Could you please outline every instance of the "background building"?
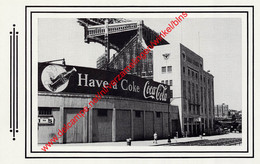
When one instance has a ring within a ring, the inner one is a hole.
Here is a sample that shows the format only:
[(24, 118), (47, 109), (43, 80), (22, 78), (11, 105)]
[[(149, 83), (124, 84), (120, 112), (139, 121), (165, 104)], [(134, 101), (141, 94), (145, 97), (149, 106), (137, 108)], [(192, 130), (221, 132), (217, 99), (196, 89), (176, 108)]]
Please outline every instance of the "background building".
[(220, 105), (215, 105), (215, 118), (218, 119), (224, 119), (229, 117), (229, 108), (227, 104), (223, 103)]
[(202, 134), (203, 133), (210, 134), (213, 132), (214, 110), (214, 77), (208, 71), (204, 71), (203, 66), (203, 59), (198, 55), (194, 52), (181, 44), (174, 45), (168, 45), (156, 47), (154, 50), (154, 80), (160, 82), (170, 85), (172, 92), (172, 99), (171, 104), (179, 106), (180, 119), (182, 132), (183, 135), (193, 136)]
[(236, 131), (242, 132), (242, 111), (232, 110), (234, 109), (229, 109), (229, 107), (227, 104), (223, 103), (219, 105), (216, 105), (215, 108), (215, 130), (216, 134), (222, 134), (228, 132), (238, 132)]

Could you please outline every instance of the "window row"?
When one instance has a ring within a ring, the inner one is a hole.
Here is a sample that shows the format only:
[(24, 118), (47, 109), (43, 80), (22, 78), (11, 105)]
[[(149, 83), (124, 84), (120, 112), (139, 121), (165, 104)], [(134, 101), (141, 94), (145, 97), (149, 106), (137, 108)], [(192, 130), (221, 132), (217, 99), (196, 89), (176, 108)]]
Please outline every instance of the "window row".
[(162, 80), (161, 83), (172, 86), (173, 85), (173, 81), (171, 80)]
[[(39, 116), (52, 116), (52, 108), (46, 107), (39, 107), (38, 112)], [(106, 109), (96, 109), (97, 111), (97, 116), (104, 117), (108, 116), (108, 110)], [(141, 117), (141, 112), (143, 111), (135, 111), (135, 117)], [(154, 112), (156, 113), (156, 117), (159, 118), (161, 117), (161, 112)]]
[[(186, 75), (186, 74), (191, 77), (197, 79), (198, 79), (198, 72), (193, 70), (189, 68), (183, 67), (183, 74)], [(187, 69), (187, 70), (186, 71), (186, 69)], [(201, 75), (201, 77), (202, 77), (202, 76)]]
[[(141, 111), (135, 111), (135, 117), (141, 117)], [(159, 118), (161, 117), (161, 112), (156, 112), (156, 117)]]
[[(210, 79), (206, 79), (205, 75), (204, 78), (201, 74), (200, 77), (198, 72), (193, 70), (189, 68), (183, 67), (183, 74), (186, 75), (186, 74), (191, 77), (197, 80), (198, 80), (199, 76), (200, 78), (201, 83), (203, 81), (205, 84), (207, 81), (208, 85), (210, 85), (210, 81), (212, 81)], [(211, 83), (213, 87), (213, 80)]]
[[(187, 83), (184, 79), (182, 83), (182, 87), (183, 97), (184, 97), (188, 99), (193, 101), (194, 103), (195, 101), (199, 102), (199, 98), (200, 98), (199, 96), (200, 92), (199, 94), (199, 89), (198, 84), (193, 83), (189, 81)], [(187, 92), (189, 93), (187, 96)]]
[[(172, 71), (172, 66), (166, 66), (168, 67), (164, 66), (161, 68), (162, 73), (167, 73), (165, 72), (171, 73)], [(167, 71), (166, 69), (167, 67)]]
[(203, 64), (198, 62), (199, 61), (196, 61), (188, 56), (186, 56), (184, 51), (183, 50), (182, 55), (183, 61), (187, 61), (192, 64), (198, 67), (203, 68)]

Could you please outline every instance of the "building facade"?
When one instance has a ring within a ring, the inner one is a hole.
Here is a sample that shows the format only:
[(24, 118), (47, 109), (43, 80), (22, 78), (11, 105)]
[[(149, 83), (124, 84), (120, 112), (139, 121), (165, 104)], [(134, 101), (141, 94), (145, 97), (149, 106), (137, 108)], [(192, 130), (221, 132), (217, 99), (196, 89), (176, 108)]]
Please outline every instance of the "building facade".
[[(124, 141), (129, 138), (136, 140), (152, 139), (154, 132), (157, 132), (159, 139), (167, 138), (169, 133), (173, 136), (180, 130), (178, 107), (169, 105), (169, 99), (168, 95), (169, 89), (167, 85), (159, 83), (132, 75), (127, 75), (117, 84), (112, 87), (107, 94), (102, 97), (96, 104), (91, 104), (97, 93), (101, 93), (102, 88), (106, 86), (118, 73), (114, 72), (83, 67), (59, 65), (52, 65), (39, 63), (38, 86), (38, 143), (46, 143), (56, 135), (65, 126), (71, 126), (59, 139), (59, 143), (78, 143), (116, 141)], [(85, 117), (77, 118), (77, 114), (86, 106), (93, 107), (87, 112)], [(154, 93), (147, 91), (149, 87), (157, 90)], [(71, 120), (76, 120), (76, 122), (72, 127)], [(160, 99), (161, 95), (165, 95), (164, 99)]]
[(179, 106), (180, 121), (181, 125), (182, 134), (185, 136), (195, 136), (203, 134), (210, 134), (213, 132), (214, 112), (214, 77), (208, 72), (203, 70), (203, 58), (202, 58), (194, 52), (183, 45), (179, 44), (180, 45), (169, 45), (157, 47), (154, 50), (154, 70), (154, 80), (160, 82), (170, 85), (172, 96), (171, 104)]

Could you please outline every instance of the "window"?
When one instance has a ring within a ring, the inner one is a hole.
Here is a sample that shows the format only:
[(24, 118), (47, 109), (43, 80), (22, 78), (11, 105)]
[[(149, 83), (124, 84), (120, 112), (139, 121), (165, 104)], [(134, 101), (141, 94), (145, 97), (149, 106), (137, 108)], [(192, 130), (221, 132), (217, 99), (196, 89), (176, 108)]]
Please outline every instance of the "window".
[(192, 70), (192, 77), (194, 77), (194, 72)]
[(141, 111), (135, 111), (135, 116), (137, 117), (141, 117)]
[(187, 123), (187, 118), (184, 118), (184, 123)]
[(199, 116), (201, 114), (200, 110), (200, 106), (199, 105), (197, 106), (198, 112), (197, 110)]
[(202, 113), (204, 113), (203, 108), (203, 88), (201, 86), (201, 105)]
[(183, 80), (183, 97), (186, 98), (186, 82), (187, 81)]
[(168, 85), (168, 80), (166, 80), (165, 83), (166, 84)]
[(188, 76), (190, 76), (190, 70), (188, 68)]
[(195, 102), (195, 95), (194, 97), (195, 93), (195, 87), (193, 82), (192, 85), (192, 92), (193, 102)]
[(191, 95), (191, 85), (189, 81), (188, 82), (188, 90), (190, 97)]
[(173, 84), (172, 85), (172, 80), (169, 80), (169, 85), (172, 86)]
[(187, 129), (187, 125), (184, 125), (184, 130), (186, 133)]
[(167, 69), (167, 70), (170, 74), (172, 71), (172, 66), (168, 66)]
[(162, 68), (162, 73), (166, 73), (166, 67), (164, 65)]
[(105, 109), (98, 109), (98, 116), (107, 116), (107, 110)]
[(183, 51), (182, 55), (184, 62), (186, 59), (186, 57), (184, 52)]
[(162, 80), (161, 83), (164, 83), (164, 80)]
[(142, 72), (142, 76), (146, 76), (146, 72)]
[(39, 113), (38, 112), (39, 116), (51, 116), (52, 114), (52, 108), (44, 107), (39, 107), (38, 111)]
[(185, 67), (183, 67), (183, 72), (185, 75)]
[(196, 102), (199, 103), (199, 91), (198, 84), (196, 84)]
[(173, 96), (173, 90), (170, 90), (170, 94), (169, 98), (172, 98)]
[(156, 117), (159, 118), (160, 118), (160, 112), (156, 112)]

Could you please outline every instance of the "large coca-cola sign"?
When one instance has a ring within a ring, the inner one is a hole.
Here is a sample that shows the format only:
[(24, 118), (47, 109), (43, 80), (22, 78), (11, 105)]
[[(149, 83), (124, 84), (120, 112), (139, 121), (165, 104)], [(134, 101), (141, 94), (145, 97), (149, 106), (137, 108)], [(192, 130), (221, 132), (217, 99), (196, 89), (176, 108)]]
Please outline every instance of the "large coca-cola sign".
[(150, 85), (150, 81), (147, 81), (145, 84), (143, 91), (143, 94), (145, 99), (150, 99), (148, 98), (153, 99), (159, 101), (167, 101), (167, 94), (168, 96), (167, 91), (168, 87), (162, 84), (157, 85), (159, 86), (154, 86)]
[(108, 86), (113, 79), (118, 76), (118, 82), (111, 86), (107, 95), (111, 95), (116, 96), (141, 100), (155, 101), (160, 102), (169, 103), (169, 86), (167, 85), (131, 75), (126, 75), (120, 79), (119, 72), (114, 72), (95, 69), (91, 68), (72, 66), (55, 65), (51, 65), (39, 63), (38, 76), (39, 83), (38, 90), (41, 91), (56, 93), (62, 93), (95, 94)]

